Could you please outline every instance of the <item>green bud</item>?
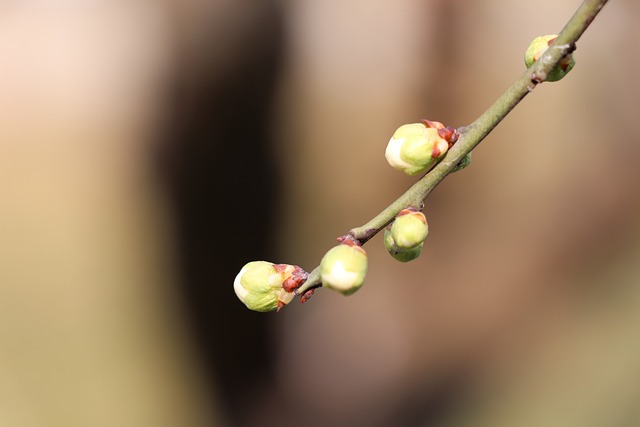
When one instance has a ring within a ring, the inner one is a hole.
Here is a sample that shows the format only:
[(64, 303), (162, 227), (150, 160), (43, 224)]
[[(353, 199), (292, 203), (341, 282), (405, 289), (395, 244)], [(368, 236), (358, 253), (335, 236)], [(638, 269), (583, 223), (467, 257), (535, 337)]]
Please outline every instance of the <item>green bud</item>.
[(367, 257), (366, 253), (362, 247), (356, 245), (346, 244), (341, 244), (330, 249), (323, 257), (320, 264), (320, 274), (323, 285), (327, 287), (347, 295), (353, 294), (363, 285), (368, 265)]
[(455, 167), (452, 172), (456, 172), (461, 170), (465, 168), (471, 164), (472, 162), (472, 152), (469, 152)]
[[(555, 35), (547, 35), (543, 36), (539, 36), (532, 41), (525, 53), (525, 64), (527, 68), (531, 67), (546, 51), (548, 48), (555, 40), (559, 36)], [(562, 59), (559, 63), (547, 76), (546, 81), (552, 82), (562, 79), (575, 65), (575, 60), (571, 54), (567, 57)]]
[(432, 166), (445, 155), (451, 143), (441, 135), (439, 130), (445, 128), (441, 123), (425, 121), (424, 123), (416, 123), (403, 125), (396, 130), (389, 142), (386, 149), (385, 156), (388, 162), (392, 167), (409, 175), (415, 175), (425, 171)]
[(398, 247), (395, 243), (391, 234), (390, 230), (386, 229), (384, 233), (384, 244), (387, 250), (392, 257), (397, 260), (401, 262), (408, 262), (413, 260), (419, 257), (422, 251), (424, 243), (420, 243), (420, 244), (412, 248), (407, 249)]
[(278, 310), (292, 301), (295, 296), (294, 289), (306, 280), (307, 275), (300, 267), (283, 264), (275, 264), (264, 261), (255, 261), (247, 264), (243, 267), (234, 280), (234, 289), (237, 296), (249, 309), (261, 312)]
[(426, 218), (422, 212), (417, 211), (410, 209), (403, 209), (398, 215), (392, 224), (390, 232), (393, 240), (398, 248), (409, 249), (419, 245), (425, 240), (428, 234), (428, 226)]

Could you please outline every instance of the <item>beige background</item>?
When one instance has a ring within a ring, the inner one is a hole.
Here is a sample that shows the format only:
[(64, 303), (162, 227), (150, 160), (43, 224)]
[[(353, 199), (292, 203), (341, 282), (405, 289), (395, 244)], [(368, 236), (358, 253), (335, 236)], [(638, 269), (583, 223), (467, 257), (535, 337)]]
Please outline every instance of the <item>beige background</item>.
[[(540, 86), (477, 148), (471, 167), (447, 179), (428, 199), (425, 211), (432, 230), (420, 260), (403, 266), (386, 255), (380, 237), (367, 244), (371, 268), (364, 288), (350, 299), (321, 290), (307, 305), (294, 304), (275, 317), (267, 314), (274, 371), (245, 394), (243, 425), (258, 426), (496, 426), (628, 426), (640, 424), (640, 334), (640, 222), (638, 100), (638, 3), (632, 0), (612, 0), (578, 43), (576, 68), (563, 82)], [(152, 426), (223, 425), (229, 411), (218, 399), (226, 391), (205, 378), (177, 293), (181, 282), (176, 270), (173, 216), (162, 181), (153, 174), (151, 153), (169, 109), (167, 98), (173, 76), (204, 61), (223, 74), (229, 65), (253, 54), (243, 39), (266, 13), (258, 1), (0, 1), (0, 426)], [(558, 32), (579, 2), (421, 1), (308, 0), (276, 2), (283, 16), (285, 56), (272, 111), (273, 144), (283, 177), (282, 210), (278, 218), (276, 260), (313, 268), (338, 235), (365, 222), (413, 182), (387, 166), (383, 154), (387, 140), (399, 125), (428, 117), (454, 127), (470, 123), (521, 73), (523, 50), (536, 35)], [(238, 304), (229, 291), (229, 299), (216, 304)]]

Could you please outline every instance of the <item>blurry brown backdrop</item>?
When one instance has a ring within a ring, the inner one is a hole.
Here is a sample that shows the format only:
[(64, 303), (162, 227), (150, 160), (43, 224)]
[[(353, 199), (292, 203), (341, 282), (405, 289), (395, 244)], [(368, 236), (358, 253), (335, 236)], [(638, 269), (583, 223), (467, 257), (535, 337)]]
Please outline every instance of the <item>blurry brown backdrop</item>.
[(558, 32), (580, 2), (424, 1), (165, 0), (19, 1), (0, 1), (0, 426), (499, 426), (640, 426), (640, 148), (637, 121), (640, 87), (634, 74), (640, 64), (637, 19), (640, 7), (634, 0), (612, 0), (578, 43), (576, 68), (563, 82), (540, 86), (475, 150), (473, 166), (448, 178), (426, 201), (431, 232), (420, 260), (403, 266), (388, 257), (378, 237), (366, 245), (371, 266), (365, 287), (350, 299), (322, 290), (305, 305), (294, 303), (277, 315), (248, 312), (232, 292), (233, 277), (246, 261), (262, 259), (313, 268), (338, 235), (368, 220), (414, 181), (387, 166), (382, 152), (396, 127), (425, 117), (458, 127), (474, 120), (523, 71), (522, 52), (534, 36)]

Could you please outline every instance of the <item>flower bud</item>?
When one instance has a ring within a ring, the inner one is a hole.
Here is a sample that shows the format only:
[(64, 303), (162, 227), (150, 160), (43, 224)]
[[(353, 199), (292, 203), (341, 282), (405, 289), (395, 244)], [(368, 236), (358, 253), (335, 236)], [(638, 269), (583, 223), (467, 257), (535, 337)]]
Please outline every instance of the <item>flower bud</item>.
[(387, 250), (392, 257), (397, 260), (401, 262), (408, 262), (413, 260), (419, 257), (422, 251), (424, 243), (421, 243), (416, 246), (412, 248), (407, 249), (398, 247), (392, 237), (391, 231), (387, 229), (384, 233), (384, 244)]
[(435, 164), (437, 160), (443, 157), (453, 142), (452, 138), (455, 133), (454, 129), (446, 128), (440, 123), (426, 120), (422, 123), (407, 124), (398, 128), (388, 143), (385, 154), (386, 159), (392, 167), (409, 175), (415, 175), (425, 171)]
[[(547, 35), (543, 36), (539, 36), (532, 41), (525, 53), (525, 64), (527, 68), (534, 64), (546, 51), (548, 48), (555, 40), (559, 36), (555, 35)], [(562, 59), (558, 64), (547, 76), (546, 81), (553, 82), (561, 79), (576, 65), (572, 55), (569, 55)]]
[(423, 213), (412, 209), (404, 209), (398, 214), (391, 227), (390, 233), (396, 246), (403, 249), (409, 249), (419, 245), (425, 240), (428, 234), (428, 226), (426, 218)]
[(324, 285), (345, 295), (350, 295), (357, 291), (363, 284), (368, 265), (366, 253), (362, 247), (350, 244), (341, 244), (330, 249), (323, 257), (320, 264), (320, 271), (321, 279)]
[(247, 264), (243, 267), (234, 280), (234, 289), (237, 296), (249, 309), (262, 312), (278, 310), (292, 301), (295, 295), (294, 290), (305, 281), (308, 275), (300, 267), (284, 264), (275, 264), (264, 261), (255, 261)]

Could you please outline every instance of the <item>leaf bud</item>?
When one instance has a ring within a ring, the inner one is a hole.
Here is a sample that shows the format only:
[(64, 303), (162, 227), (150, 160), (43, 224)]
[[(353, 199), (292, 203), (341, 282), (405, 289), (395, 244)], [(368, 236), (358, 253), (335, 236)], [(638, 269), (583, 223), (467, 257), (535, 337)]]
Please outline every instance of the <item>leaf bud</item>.
[[(556, 35), (546, 35), (537, 37), (530, 44), (525, 53), (525, 64), (527, 68), (531, 67), (546, 51), (551, 44), (555, 41), (558, 36)], [(547, 76), (546, 81), (552, 82), (562, 79), (575, 65), (575, 61), (572, 54), (562, 59), (558, 64)]]
[(367, 270), (368, 264), (366, 252), (362, 247), (352, 243), (346, 242), (338, 245), (330, 249), (323, 257), (320, 264), (320, 274), (323, 285), (331, 289), (338, 291), (345, 295), (351, 295), (363, 285)]

